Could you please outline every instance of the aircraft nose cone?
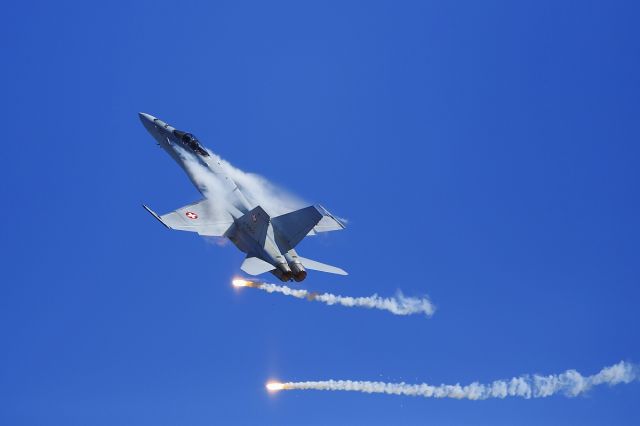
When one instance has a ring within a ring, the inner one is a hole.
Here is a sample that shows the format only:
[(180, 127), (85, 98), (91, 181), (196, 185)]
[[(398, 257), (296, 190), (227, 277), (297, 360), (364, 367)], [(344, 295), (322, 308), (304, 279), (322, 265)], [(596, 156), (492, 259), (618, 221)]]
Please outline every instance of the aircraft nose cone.
[(149, 133), (150, 132), (153, 136), (157, 131), (157, 127), (155, 122), (154, 121), (156, 118), (148, 114), (140, 112), (139, 117), (143, 125)]
[(152, 121), (156, 118), (149, 114), (141, 112), (139, 112), (139, 116), (140, 120), (144, 123), (145, 121), (150, 122), (154, 122)]

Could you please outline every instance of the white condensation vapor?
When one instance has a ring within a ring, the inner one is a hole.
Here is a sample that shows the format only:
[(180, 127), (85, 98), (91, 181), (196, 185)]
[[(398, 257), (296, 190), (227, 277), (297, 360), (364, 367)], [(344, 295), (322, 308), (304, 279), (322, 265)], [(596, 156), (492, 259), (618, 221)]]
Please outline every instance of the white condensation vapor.
[[(275, 185), (260, 175), (245, 172), (208, 150), (211, 160), (220, 162), (225, 172), (238, 186), (253, 208), (259, 205), (272, 217), (278, 216), (308, 206), (303, 200), (283, 189)], [(206, 188), (203, 192), (206, 197), (215, 201), (218, 205), (228, 203), (227, 197), (228, 192), (218, 177), (198, 161), (194, 155), (177, 146), (177, 150), (184, 160), (189, 173), (198, 178), (199, 181), (206, 183)]]
[(227, 210), (230, 206), (227, 196), (228, 191), (218, 177), (202, 164), (198, 160), (193, 154), (180, 147), (175, 147), (178, 154), (184, 159), (184, 163), (188, 174), (195, 178), (199, 182), (203, 183), (204, 187), (199, 188), (205, 197), (214, 201), (210, 206)]
[(278, 216), (308, 206), (303, 200), (292, 194), (282, 188), (275, 185), (262, 176), (252, 173), (245, 172), (222, 158), (221, 162), (226, 171), (254, 207), (259, 205), (272, 217)]
[(395, 395), (417, 396), (429, 398), (445, 398), (479, 400), (484, 400), (492, 398), (520, 397), (525, 399), (549, 397), (561, 393), (568, 397), (575, 397), (585, 393), (596, 386), (603, 385), (611, 386), (630, 383), (639, 379), (639, 365), (622, 361), (616, 364), (604, 368), (599, 372), (590, 376), (584, 376), (575, 370), (568, 370), (560, 374), (543, 376), (539, 375), (526, 375), (506, 380), (499, 380), (486, 384), (476, 382), (463, 386), (459, 384), (451, 385), (442, 384), (438, 385), (377, 382), (370, 381), (334, 380), (278, 383), (278, 388), (284, 390), (319, 390), (390, 394)]
[(384, 298), (375, 294), (371, 296), (361, 297), (353, 297), (336, 295), (328, 293), (318, 293), (312, 292), (302, 289), (295, 289), (285, 286), (268, 283), (258, 282), (252, 282), (250, 287), (257, 288), (268, 293), (277, 293), (300, 299), (304, 299), (321, 302), (330, 305), (339, 305), (347, 307), (357, 307), (382, 310), (390, 312), (396, 315), (404, 315), (423, 314), (429, 317), (433, 315), (435, 311), (435, 307), (427, 297), (417, 298), (404, 296), (399, 290), (395, 297), (388, 297)]

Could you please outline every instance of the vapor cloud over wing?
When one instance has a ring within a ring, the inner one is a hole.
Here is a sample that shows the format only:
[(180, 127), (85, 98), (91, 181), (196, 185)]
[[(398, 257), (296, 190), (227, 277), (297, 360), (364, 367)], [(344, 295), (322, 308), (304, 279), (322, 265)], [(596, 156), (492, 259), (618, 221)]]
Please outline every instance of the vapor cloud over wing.
[[(299, 209), (308, 205), (301, 199), (259, 175), (246, 172), (236, 167), (209, 150), (210, 156), (204, 161), (220, 163), (226, 175), (233, 180), (253, 207), (260, 205), (272, 217), (278, 216)], [(196, 156), (180, 147), (176, 147), (176, 151), (184, 159), (187, 173), (206, 185), (206, 187), (199, 188), (207, 197), (216, 203), (226, 203), (230, 188), (224, 184), (225, 176), (216, 174), (200, 163)]]
[(303, 200), (292, 194), (282, 188), (277, 186), (262, 176), (252, 173), (246, 172), (234, 166), (226, 160), (220, 159), (229, 175), (236, 183), (241, 190), (246, 194), (250, 202), (255, 206), (259, 205), (273, 217), (281, 215), (304, 207), (308, 205)]

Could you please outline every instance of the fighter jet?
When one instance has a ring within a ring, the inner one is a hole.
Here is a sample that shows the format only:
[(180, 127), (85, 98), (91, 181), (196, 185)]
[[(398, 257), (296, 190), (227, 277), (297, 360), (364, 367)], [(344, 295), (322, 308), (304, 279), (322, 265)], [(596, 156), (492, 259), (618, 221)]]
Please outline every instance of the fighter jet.
[(299, 256), (295, 248), (304, 237), (318, 233), (344, 229), (345, 225), (320, 205), (310, 206), (273, 217), (261, 205), (253, 205), (243, 188), (234, 181), (219, 156), (202, 146), (199, 140), (191, 133), (179, 130), (157, 118), (145, 113), (139, 113), (140, 120), (159, 145), (178, 163), (204, 198), (196, 202), (166, 214), (158, 215), (146, 205), (142, 206), (169, 229), (193, 232), (203, 236), (225, 237), (247, 255), (240, 268), (248, 274), (255, 275), (270, 272), (282, 281), (303, 281), (307, 275), (307, 269), (342, 275), (348, 274), (342, 269)]

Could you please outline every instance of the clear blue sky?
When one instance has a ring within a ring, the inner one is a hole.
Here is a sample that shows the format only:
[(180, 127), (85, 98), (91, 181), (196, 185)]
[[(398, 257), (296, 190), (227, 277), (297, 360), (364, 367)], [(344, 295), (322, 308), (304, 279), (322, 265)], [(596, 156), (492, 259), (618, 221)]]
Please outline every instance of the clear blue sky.
[[(594, 424), (639, 425), (640, 383), (598, 389), (576, 399), (462, 401), (313, 391), (266, 394), (265, 380), (356, 379), (440, 383), (488, 381), (526, 373), (558, 373), (572, 367), (588, 375), (621, 360), (640, 361), (640, 223), (640, 128), (638, 118), (640, 91), (640, 9), (636, 1), (419, 2), (14, 2), (4, 5), (0, 30), (3, 140), (0, 299), (0, 423), (8, 425), (417, 424)], [(191, 234), (167, 231), (139, 206), (144, 201), (162, 213), (199, 199), (194, 187), (139, 123), (137, 112), (145, 111), (198, 135), (203, 143), (241, 168), (258, 173), (349, 220), (348, 230), (303, 242), (302, 254), (349, 269), (349, 278), (310, 273), (304, 288), (350, 295), (392, 294), (400, 287), (407, 295), (429, 294), (440, 309), (432, 319), (326, 306), (247, 290), (237, 294), (228, 284), (243, 258), (234, 247), (217, 247)]]

